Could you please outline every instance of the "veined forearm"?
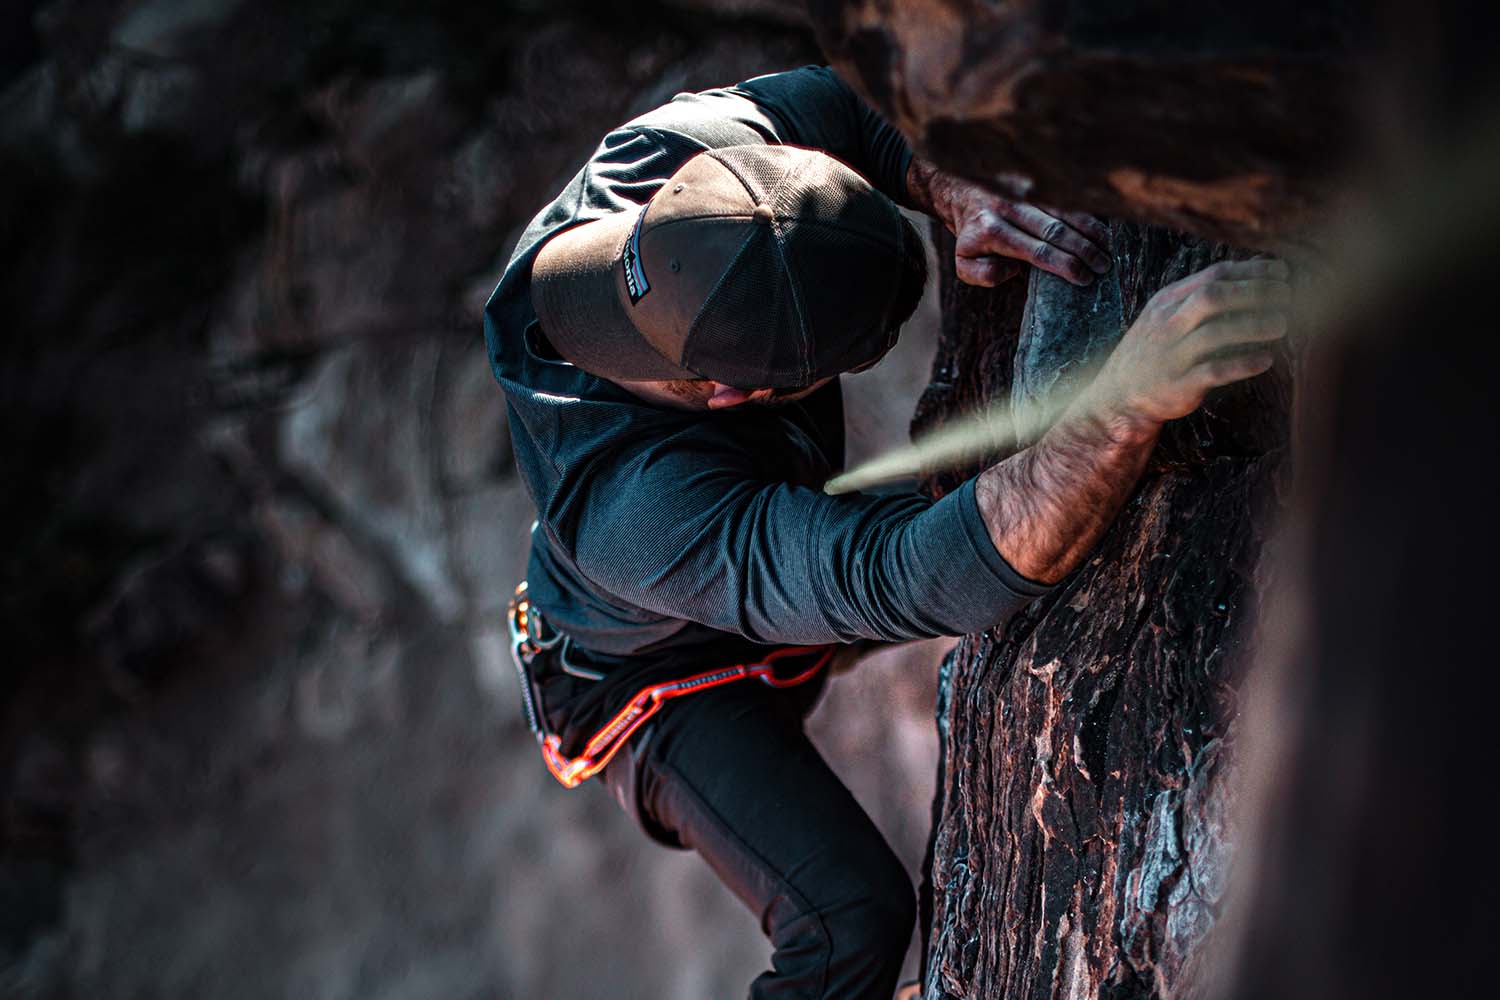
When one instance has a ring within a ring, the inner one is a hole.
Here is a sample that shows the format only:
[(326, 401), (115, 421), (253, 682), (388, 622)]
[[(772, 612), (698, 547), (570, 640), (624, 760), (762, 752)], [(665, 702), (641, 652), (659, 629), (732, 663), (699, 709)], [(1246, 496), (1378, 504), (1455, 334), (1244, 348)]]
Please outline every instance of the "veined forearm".
[(982, 473), (975, 487), (978, 505), (996, 549), (1018, 573), (1040, 583), (1056, 583), (1073, 570), (1096, 545), (1136, 485), (1165, 422), (1193, 413), (1211, 389), (1258, 375), (1273, 366), (1273, 344), (1284, 336), (1291, 295), (1286, 265), (1278, 261), (1254, 260), (1218, 263), (1156, 292), (1088, 387), (1036, 445)]
[(1019, 574), (1041, 583), (1057, 583), (1078, 566), (1100, 539), (1136, 486), (1159, 435), (1159, 429), (1121, 424), (1112, 426), (1076, 404), (1033, 446), (983, 472), (975, 485), (978, 505), (996, 549)]

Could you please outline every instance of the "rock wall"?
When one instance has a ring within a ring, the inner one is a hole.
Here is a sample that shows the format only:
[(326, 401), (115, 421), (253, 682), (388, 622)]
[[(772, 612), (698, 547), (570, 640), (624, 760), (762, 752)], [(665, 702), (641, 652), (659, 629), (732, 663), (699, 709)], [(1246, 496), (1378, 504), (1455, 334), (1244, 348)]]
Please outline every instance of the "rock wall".
[[(1278, 508), (1289, 427), (1290, 368), (1284, 367), (1259, 380), (1215, 395), (1198, 415), (1170, 426), (1136, 494), (1085, 566), (1003, 629), (962, 639), (943, 672), (940, 715), (943, 763), (934, 814), (930, 883), (924, 906), (928, 997), (1126, 997), (1187, 995), (1222, 903), (1236, 834), (1229, 821), (1236, 793), (1237, 689), (1247, 665), (1263, 577), (1262, 548)], [(962, 288), (944, 264), (944, 331), (919, 422), (934, 423), (966, 406), (1007, 397), (1021, 403), (1111, 346), (1154, 290), (1227, 254), (1228, 248), (1166, 232), (1116, 222), (1110, 229), (1116, 266), (1087, 290), (1039, 273), (992, 290)], [(969, 472), (962, 470), (932, 477), (933, 491), (944, 492)]]
[[(1171, 997), (1192, 995), (1221, 906), (1234, 842), (1237, 690), (1255, 643), (1259, 593), (1268, 585), (1264, 546), (1282, 502), (1295, 364), (1290, 356), (1269, 375), (1213, 395), (1199, 413), (1168, 427), (1137, 492), (1085, 567), (1002, 630), (965, 638), (945, 668), (940, 703), (943, 758), (923, 924), (928, 936), (925, 997)], [(1159, 288), (1245, 246), (1294, 248), (1336, 207), (1343, 172), (1359, 147), (1358, 67), (1366, 59), (1364, 18), (1345, 3), (1200, 4), (1168, 10), (1157, 4), (827, 0), (811, 7), (829, 57), (939, 165), (1010, 194), (1110, 215), (1114, 269), (1083, 292), (1043, 275), (994, 290), (962, 289), (945, 262), (943, 340), (915, 426), (925, 430), (978, 403), (1027, 403), (1109, 346)], [(935, 493), (948, 489), (970, 469), (931, 477)]]

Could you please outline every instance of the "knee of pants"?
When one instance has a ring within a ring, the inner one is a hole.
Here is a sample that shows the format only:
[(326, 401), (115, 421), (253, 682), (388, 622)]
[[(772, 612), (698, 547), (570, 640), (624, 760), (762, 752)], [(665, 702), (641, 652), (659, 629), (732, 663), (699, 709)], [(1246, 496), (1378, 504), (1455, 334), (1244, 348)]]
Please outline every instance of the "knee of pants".
[(916, 920), (915, 892), (905, 872), (893, 859), (883, 872), (863, 871), (842, 884), (859, 883), (860, 889), (838, 904), (812, 900), (812, 909), (781, 925), (781, 935), (774, 926), (771, 935), (775, 947), (791, 946), (809, 930), (806, 918), (814, 918), (813, 926), (821, 927), (821, 946), (843, 955), (862, 954), (878, 961), (878, 956), (892, 957), (899, 963), (907, 948)]
[(915, 894), (904, 873), (897, 892), (897, 885), (889, 885), (880, 893), (825, 917), (836, 950), (853, 948), (873, 954), (889, 954), (899, 963), (909, 944), (916, 920)]

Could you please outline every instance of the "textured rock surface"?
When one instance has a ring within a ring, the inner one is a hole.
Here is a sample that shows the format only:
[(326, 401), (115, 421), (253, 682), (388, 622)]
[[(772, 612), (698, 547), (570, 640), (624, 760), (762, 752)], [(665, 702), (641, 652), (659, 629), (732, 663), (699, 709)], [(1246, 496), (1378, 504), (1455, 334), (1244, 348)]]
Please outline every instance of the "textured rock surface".
[(986, 0), (815, 0), (809, 7), (829, 58), (941, 166), (1038, 198), (1250, 245), (1262, 245), (1326, 207), (1356, 125), (1353, 58), (1359, 34), (1368, 28), (1368, 12), (1343, 0), (1163, 4), (1142, 0), (1060, 4), (1037, 0), (997, 3)]
[[(944, 673), (943, 770), (937, 803), (928, 916), (928, 997), (1172, 997), (1191, 980), (1207, 933), (1219, 912), (1233, 836), (1227, 817), (1231, 798), (1235, 697), (1257, 608), (1255, 580), (1278, 489), (1288, 431), (1289, 369), (1284, 366), (1254, 382), (1215, 394), (1199, 414), (1170, 426), (1141, 487), (1087, 566), (1003, 630), (962, 639)], [(945, 268), (945, 314), (934, 383), (919, 413), (928, 422), (971, 402), (1028, 397), (1083, 370), (1080, 362), (1110, 345), (1156, 289), (1228, 253), (1226, 247), (1117, 222), (1112, 227), (1115, 268), (1088, 290), (1038, 278), (991, 290), (959, 289)], [(934, 478), (932, 488), (940, 492), (962, 477), (963, 471)]]

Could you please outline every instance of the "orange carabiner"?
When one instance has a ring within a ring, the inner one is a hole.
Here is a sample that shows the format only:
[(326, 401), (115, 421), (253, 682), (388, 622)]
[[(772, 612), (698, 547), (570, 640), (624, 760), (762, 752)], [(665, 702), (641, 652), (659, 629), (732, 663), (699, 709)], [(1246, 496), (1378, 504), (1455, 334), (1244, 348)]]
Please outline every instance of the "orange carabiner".
[[(548, 734), (541, 742), (543, 758), (551, 774), (567, 788), (573, 788), (602, 771), (625, 744), (667, 701), (754, 677), (775, 688), (789, 688), (811, 681), (831, 661), (837, 646), (819, 646), (787, 647), (773, 651), (759, 663), (735, 665), (644, 688), (637, 692), (615, 716), (590, 739), (579, 757), (569, 758), (562, 753), (560, 736)], [(777, 678), (774, 664), (781, 659), (815, 654), (816, 658), (810, 666), (790, 677)]]

